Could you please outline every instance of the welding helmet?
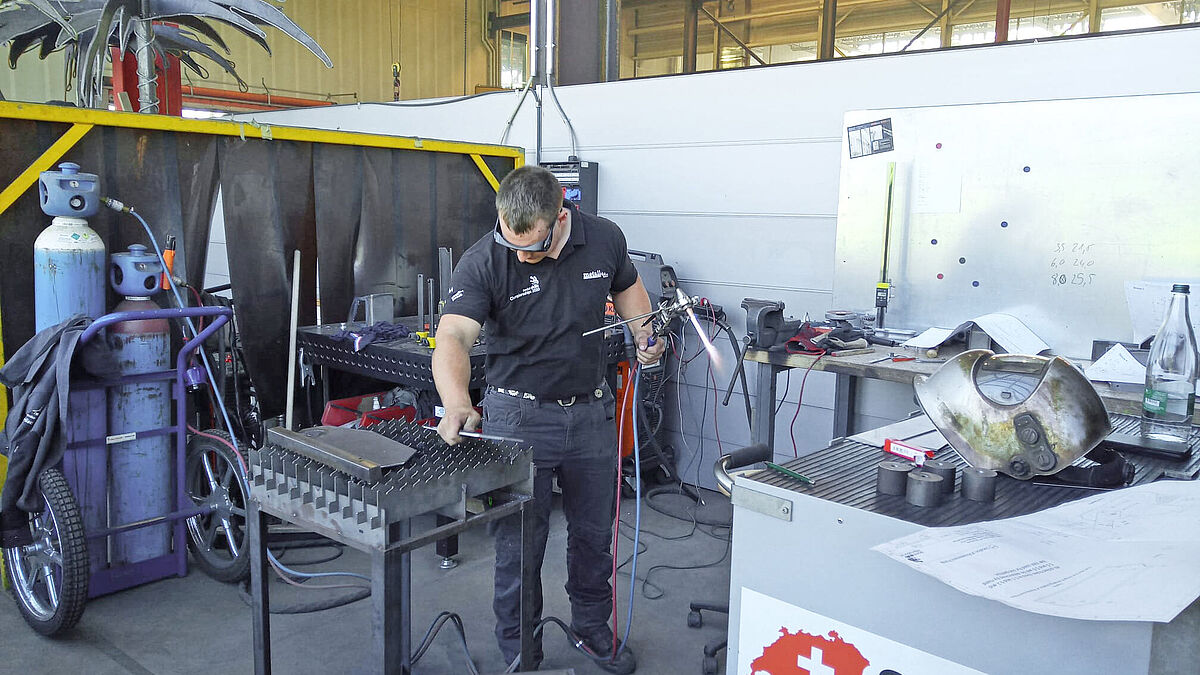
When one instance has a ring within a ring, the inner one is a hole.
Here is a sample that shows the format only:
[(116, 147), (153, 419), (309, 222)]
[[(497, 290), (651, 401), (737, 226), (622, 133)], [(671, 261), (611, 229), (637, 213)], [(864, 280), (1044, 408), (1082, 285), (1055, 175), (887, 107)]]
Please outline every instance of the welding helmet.
[[(996, 470), (1021, 480), (1060, 473), (1096, 447), (1112, 429), (1109, 418), (1099, 395), (1083, 373), (1063, 358), (1010, 354), (997, 355), (988, 350), (969, 350), (947, 361), (929, 376), (919, 376), (913, 381), (918, 402), (940, 432), (972, 467)], [(1128, 467), (1123, 465), (1113, 470), (1122, 483), (1127, 477)]]

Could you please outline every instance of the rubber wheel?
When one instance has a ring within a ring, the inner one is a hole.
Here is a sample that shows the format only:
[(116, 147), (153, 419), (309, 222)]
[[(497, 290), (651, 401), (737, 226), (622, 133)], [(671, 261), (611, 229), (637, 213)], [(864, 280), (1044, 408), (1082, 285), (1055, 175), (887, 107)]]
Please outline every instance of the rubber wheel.
[(698, 628), (702, 627), (703, 623), (701, 612), (693, 609), (687, 616), (687, 625), (691, 628)]
[[(240, 461), (230, 446), (220, 440), (194, 434), (187, 444), (185, 468), (185, 484), (188, 495), (196, 506), (209, 506), (213, 511), (187, 519), (188, 549), (195, 564), (206, 574), (215, 580), (231, 583), (242, 581), (249, 576), (249, 556), (247, 552), (246, 497), (244, 472)], [(210, 429), (203, 432), (230, 442), (230, 436), (223, 431)]]
[(57, 469), (45, 469), (39, 477), (39, 485), (45, 504), (44, 512), (31, 516), (30, 529), (35, 542), (27, 546), (4, 549), (3, 556), (13, 595), (24, 620), (37, 632), (46, 636), (56, 636), (70, 629), (79, 621), (86, 603), (90, 572), (87, 542), (78, 505), (63, 474)]
[(702, 671), (703, 675), (716, 675), (718, 668), (718, 662), (716, 657), (704, 656), (702, 663)]

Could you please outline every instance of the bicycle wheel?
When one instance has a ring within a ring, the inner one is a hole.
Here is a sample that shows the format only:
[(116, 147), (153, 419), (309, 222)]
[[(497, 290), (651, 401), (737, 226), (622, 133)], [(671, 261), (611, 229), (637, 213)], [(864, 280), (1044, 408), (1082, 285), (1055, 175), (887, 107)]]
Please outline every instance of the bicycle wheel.
[(45, 504), (43, 512), (30, 518), (30, 528), (34, 541), (30, 545), (3, 549), (3, 553), (14, 597), (25, 621), (38, 633), (48, 636), (55, 636), (73, 627), (81, 617), (86, 602), (90, 571), (87, 542), (78, 505), (63, 474), (57, 469), (46, 469), (39, 476), (39, 485)]
[[(212, 578), (225, 582), (237, 582), (249, 577), (249, 559), (246, 548), (246, 500), (245, 485), (240, 461), (231, 448), (220, 440), (195, 434), (187, 444), (185, 483), (189, 497), (198, 506), (210, 506), (211, 512), (187, 519), (188, 548), (196, 565)], [(223, 431), (208, 429), (204, 433), (229, 441), (229, 435)]]

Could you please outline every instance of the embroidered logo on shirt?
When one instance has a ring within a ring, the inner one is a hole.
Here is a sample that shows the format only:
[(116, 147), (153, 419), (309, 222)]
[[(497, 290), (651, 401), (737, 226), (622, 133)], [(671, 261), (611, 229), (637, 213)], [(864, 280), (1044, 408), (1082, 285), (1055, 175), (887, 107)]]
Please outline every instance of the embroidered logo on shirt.
[(540, 292), (540, 280), (534, 275), (529, 275), (530, 286), (515, 295), (510, 296), (510, 302), (522, 297), (530, 295), (534, 293)]
[(458, 300), (463, 297), (465, 291), (459, 290), (453, 293), (450, 298), (450, 302), (454, 302)]
[(584, 280), (598, 279), (609, 278), (610, 275), (606, 272), (602, 270), (595, 270), (588, 272), (584, 272), (582, 276)]

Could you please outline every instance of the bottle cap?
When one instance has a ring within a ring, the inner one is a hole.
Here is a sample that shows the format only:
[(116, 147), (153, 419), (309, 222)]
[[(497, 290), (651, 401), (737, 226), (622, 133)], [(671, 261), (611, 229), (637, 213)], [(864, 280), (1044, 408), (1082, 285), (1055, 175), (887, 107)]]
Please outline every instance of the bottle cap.
[(1172, 289), (1172, 293), (1180, 293), (1189, 294), (1190, 289), (1189, 284), (1174, 284)]

